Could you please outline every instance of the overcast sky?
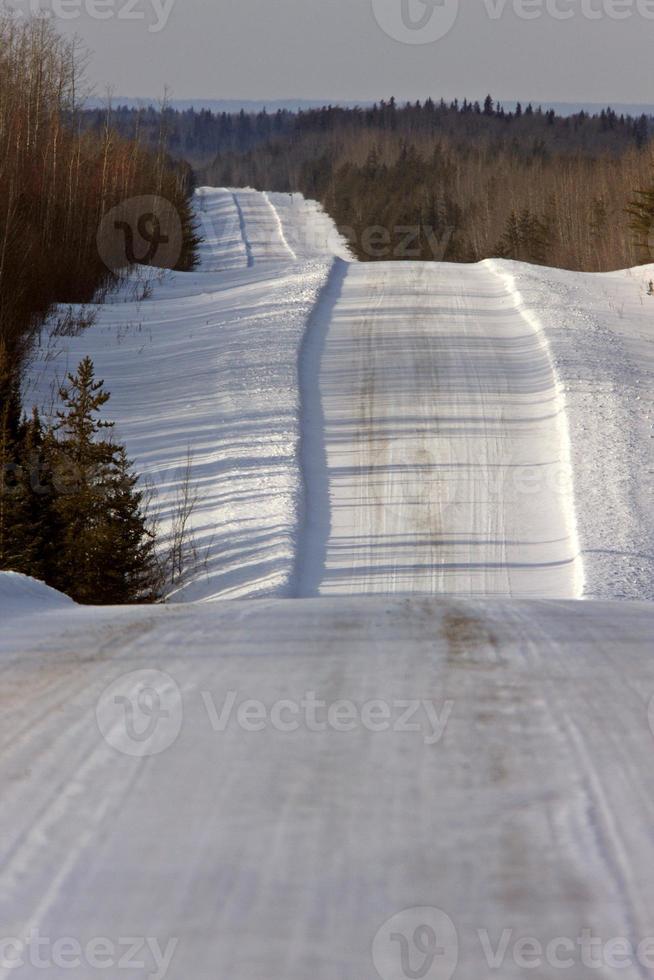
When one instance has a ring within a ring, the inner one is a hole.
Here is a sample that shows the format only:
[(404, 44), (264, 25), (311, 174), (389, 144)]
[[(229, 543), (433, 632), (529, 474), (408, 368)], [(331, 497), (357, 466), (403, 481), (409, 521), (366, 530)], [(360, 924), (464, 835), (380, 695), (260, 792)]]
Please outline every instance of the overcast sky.
[[(167, 83), (175, 98), (245, 99), (308, 98), (340, 100), (441, 96), (481, 98), (487, 91), (504, 100), (619, 102), (654, 103), (654, 0), (417, 0), (47, 0), (60, 5), (56, 19), (66, 14), (65, 30), (78, 32), (93, 50), (90, 72), (100, 94), (108, 83), (120, 95), (156, 97)], [(15, 6), (24, 7), (33, 0), (12, 0)]]

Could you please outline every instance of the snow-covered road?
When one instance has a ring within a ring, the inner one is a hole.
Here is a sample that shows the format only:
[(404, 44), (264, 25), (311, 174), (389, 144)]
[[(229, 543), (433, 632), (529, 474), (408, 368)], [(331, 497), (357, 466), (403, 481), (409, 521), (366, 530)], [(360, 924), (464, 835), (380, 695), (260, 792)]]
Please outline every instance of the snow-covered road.
[(190, 450), (197, 502), (190, 522), (199, 558), (174, 596), (178, 601), (300, 595), (415, 593), (654, 599), (654, 509), (651, 505), (654, 464), (654, 345), (650, 326), (654, 300), (646, 294), (654, 268), (592, 276), (496, 261), (467, 266), (416, 262), (356, 263), (321, 208), (299, 196), (201, 187), (196, 196), (203, 243), (198, 271), (154, 278), (149, 298), (140, 299), (141, 275), (95, 311), (96, 322), (77, 336), (44, 335), (24, 394), (27, 407), (36, 400), (47, 415), (64, 374), (89, 353), (112, 395), (107, 410), (138, 469), (157, 486), (162, 534), (170, 529)]
[(298, 578), (300, 594), (423, 593), (578, 597), (582, 587), (565, 413), (543, 334), (524, 317), (502, 278), (487, 264), (472, 267), (416, 262), (354, 264), (338, 263), (321, 301), (322, 309), (304, 354), (303, 459), (307, 484), (307, 511)]
[[(651, 606), (640, 604), (340, 597), (311, 600), (264, 600), (142, 610), (52, 610), (10, 621), (2, 636), (0, 911), (3, 937), (26, 936), (32, 927), (51, 944), (72, 936), (85, 948), (92, 938), (148, 937), (164, 951), (176, 940), (169, 980), (336, 980), (375, 980), (381, 953), (372, 940), (385, 921), (406, 909), (432, 907), (447, 913), (458, 933), (458, 980), (559, 976), (556, 964), (529, 971), (514, 950), (518, 940), (532, 936), (544, 947), (563, 936), (574, 949), (556, 948), (556, 956), (572, 960), (574, 979), (615, 976), (600, 954), (600, 970), (585, 966), (577, 940), (588, 927), (605, 944), (621, 938), (634, 946), (654, 935), (654, 741), (647, 713), (654, 689)], [(382, 980), (403, 980), (397, 940), (381, 946), (389, 964)], [(487, 965), (483, 935), (494, 951), (511, 930), (499, 969)], [(396, 928), (410, 942), (425, 913), (411, 912)], [(102, 975), (87, 966), (76, 971), (52, 968), (49, 977)], [(155, 972), (152, 952), (139, 950), (149, 969), (124, 974), (143, 977)], [(618, 974), (626, 980), (651, 975), (635, 964)], [(26, 967), (0, 976), (38, 978), (40, 971)], [(427, 978), (450, 980), (444, 964)], [(414, 969), (424, 961), (411, 944)]]
[(654, 511), (652, 507), (654, 358), (646, 269), (593, 277), (494, 261), (475, 266), (353, 263), (324, 213), (299, 197), (202, 188), (197, 199), (204, 240), (199, 270), (156, 279), (147, 300), (126, 288), (97, 310), (97, 322), (77, 337), (45, 336), (25, 394), (46, 406), (62, 374), (88, 352), (112, 393), (111, 414), (139, 469), (157, 482), (165, 531), (190, 447), (199, 499), (192, 523), (205, 560), (175, 597), (219, 601), (140, 608), (83, 609), (31, 580), (0, 572), (0, 980), (106, 976), (188, 980), (516, 980), (523, 977), (643, 980), (654, 975), (654, 606), (646, 602), (568, 601), (582, 596), (654, 599)]

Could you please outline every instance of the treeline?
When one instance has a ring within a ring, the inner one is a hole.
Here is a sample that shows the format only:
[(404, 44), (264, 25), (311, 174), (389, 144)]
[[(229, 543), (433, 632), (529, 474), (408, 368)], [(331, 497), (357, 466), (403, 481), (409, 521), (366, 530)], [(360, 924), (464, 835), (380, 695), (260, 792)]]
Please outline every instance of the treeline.
[(298, 117), (290, 111), (280, 110), (273, 114), (265, 112), (252, 114), (242, 111), (236, 114), (224, 113), (215, 114), (208, 110), (178, 110), (165, 104), (159, 107), (149, 105), (138, 108), (110, 104), (107, 108), (85, 109), (81, 118), (84, 129), (98, 135), (102, 133), (109, 118), (114, 129), (127, 139), (137, 138), (142, 144), (154, 150), (159, 144), (163, 132), (167, 149), (172, 156), (184, 160), (197, 167), (206, 166), (220, 152), (248, 150), (275, 136), (288, 136), (295, 128)]
[(524, 103), (509, 111), (488, 96), (483, 102), (428, 100), (399, 106), (393, 99), (370, 106), (350, 109), (332, 106), (299, 112), (216, 114), (207, 111), (120, 107), (83, 113), (83, 126), (100, 134), (108, 119), (126, 137), (136, 137), (154, 148), (163, 140), (170, 153), (193, 163), (200, 183), (300, 192), (323, 203), (362, 260), (415, 258), (469, 261), (498, 256), (588, 271), (600, 271), (634, 264), (647, 256), (634, 238), (629, 210), (636, 191), (647, 190), (652, 182), (654, 120), (642, 115), (636, 118), (606, 109), (593, 116), (583, 112), (564, 117)]
[[(138, 198), (165, 200), (179, 220), (180, 236), (177, 268), (190, 268), (194, 261), (196, 239), (190, 204), (192, 174), (189, 166), (171, 161), (162, 137), (154, 151), (117, 133), (108, 120), (99, 134), (83, 127), (80, 105), (83, 94), (83, 56), (76, 41), (62, 40), (45, 18), (26, 21), (0, 16), (0, 568), (17, 568), (18, 526), (12, 515), (16, 475), (40, 438), (40, 428), (21, 419), (20, 378), (35, 334), (55, 303), (85, 303), (116, 280), (119, 265), (128, 263), (127, 253), (108, 267), (97, 244), (103, 217), (115, 207)], [(65, 590), (75, 594), (87, 570), (80, 565), (75, 585), (72, 571)], [(60, 542), (54, 523), (43, 525), (43, 540)], [(100, 469), (108, 489), (114, 480), (112, 466)], [(91, 509), (79, 517), (91, 526), (97, 517)], [(62, 580), (45, 569), (46, 580), (59, 585)], [(42, 553), (41, 538), (34, 538), (32, 553)], [(67, 522), (66, 513), (59, 507), (56, 520)], [(25, 539), (23, 535), (20, 551), (27, 555)], [(36, 575), (39, 565), (28, 564)]]
[(582, 113), (566, 118), (528, 106), (507, 112), (488, 97), (484, 103), (418, 104), (399, 107), (392, 101), (364, 111), (332, 108), (298, 114), (291, 134), (272, 137), (251, 150), (222, 152), (200, 178), (211, 184), (244, 186), (281, 191), (297, 190), (322, 202), (361, 260), (417, 258), (467, 262), (497, 256), (587, 271), (599, 271), (631, 266), (644, 258), (635, 240), (628, 210), (637, 191), (649, 188), (654, 172), (654, 150), (649, 119), (618, 116), (610, 108), (593, 117)]
[(99, 135), (82, 131), (79, 108), (83, 82), (77, 42), (60, 38), (46, 19), (37, 19), (24, 23), (8, 17), (0, 19), (0, 392), (6, 393), (7, 379), (14, 373), (29, 343), (31, 332), (55, 302), (86, 302), (115, 275), (101, 259), (96, 241), (101, 219), (112, 207), (134, 196), (156, 194), (172, 202), (183, 220), (189, 246), (182, 255), (181, 263), (192, 261), (193, 233), (189, 205), (191, 174), (190, 167), (170, 163), (163, 143), (154, 153), (134, 141), (126, 140), (107, 124)]
[(109, 116), (112, 126), (126, 138), (138, 138), (146, 145), (156, 148), (163, 132), (169, 152), (199, 168), (206, 166), (219, 154), (244, 153), (272, 140), (282, 140), (288, 147), (313, 134), (347, 137), (355, 133), (396, 133), (408, 141), (417, 136), (449, 136), (493, 143), (516, 139), (528, 153), (534, 143), (546, 152), (621, 152), (632, 146), (642, 147), (649, 141), (653, 123), (645, 116), (634, 118), (617, 114), (609, 107), (594, 117), (582, 112), (565, 118), (527, 103), (509, 111), (488, 96), (484, 103), (455, 100), (449, 103), (429, 99), (399, 107), (393, 99), (365, 108), (349, 109), (331, 106), (315, 110), (248, 113), (213, 113), (208, 110), (178, 110), (170, 106), (133, 108), (120, 105), (86, 110), (82, 117), (83, 127), (101, 135)]

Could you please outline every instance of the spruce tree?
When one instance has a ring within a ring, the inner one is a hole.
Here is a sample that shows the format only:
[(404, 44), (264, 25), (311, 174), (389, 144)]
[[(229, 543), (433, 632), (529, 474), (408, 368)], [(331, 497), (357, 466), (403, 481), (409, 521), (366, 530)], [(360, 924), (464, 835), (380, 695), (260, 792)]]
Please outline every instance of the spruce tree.
[(138, 476), (133, 472), (132, 465), (123, 446), (117, 446), (106, 488), (106, 518), (101, 530), (101, 547), (105, 554), (105, 565), (106, 573), (103, 584), (103, 601), (110, 603), (128, 603), (134, 601), (154, 601), (158, 596), (161, 586), (159, 569), (156, 561), (154, 536), (147, 524), (147, 520), (142, 507), (144, 494), (138, 487)]
[(20, 463), (26, 521), (26, 539), (25, 546), (29, 559), (28, 573), (51, 584), (55, 580), (61, 536), (63, 529), (57, 510), (57, 494), (52, 471), (56, 444), (52, 431), (44, 428), (37, 409), (33, 408), (32, 417), (21, 424), (20, 443)]
[(20, 494), (20, 474), (18, 434), (15, 422), (14, 395), (13, 392), (0, 403), (0, 570), (25, 571), (20, 555), (22, 546), (17, 534), (17, 527), (22, 521), (22, 502)]
[(23, 420), (20, 427), (16, 453), (16, 466), (14, 484), (14, 520), (11, 536), (14, 554), (12, 563), (13, 569), (46, 581), (51, 579), (55, 561), (58, 531), (54, 510), (54, 488), (49, 478), (45, 447), (47, 442), (38, 411), (34, 408), (31, 418)]
[(156, 567), (153, 541), (147, 531), (146, 518), (141, 510), (142, 494), (137, 488), (137, 478), (132, 472), (124, 447), (102, 437), (102, 432), (114, 424), (100, 419), (99, 412), (109, 398), (101, 380), (96, 380), (92, 361), (87, 356), (80, 364), (75, 375), (68, 375), (68, 385), (59, 391), (66, 408), (58, 413), (57, 432), (62, 434), (55, 440), (53, 448), (54, 483), (57, 490), (55, 508), (61, 531), (55, 574), (57, 586), (80, 602), (100, 604), (153, 600), (156, 596)]
[(630, 226), (634, 234), (636, 247), (643, 262), (654, 262), (654, 185), (648, 189), (636, 191), (636, 199), (632, 201), (627, 211), (631, 219)]
[(36, 549), (34, 544), (29, 495), (29, 474), (25, 469), (22, 444), (24, 435), (20, 422), (20, 403), (16, 384), (9, 386), (8, 394), (1, 403), (0, 422), (0, 569), (32, 574), (39, 570), (35, 566)]
[(56, 512), (62, 527), (55, 572), (55, 585), (81, 602), (98, 601), (104, 571), (100, 566), (99, 529), (102, 523), (104, 507), (104, 485), (109, 473), (113, 456), (113, 448), (110, 442), (95, 438), (110, 424), (100, 420), (96, 415), (110, 397), (103, 389), (103, 382), (95, 380), (92, 360), (87, 357), (80, 364), (76, 374), (68, 374), (68, 386), (60, 388), (59, 394), (65, 405), (65, 410), (58, 411), (55, 431), (61, 434), (52, 447), (53, 478), (57, 493)]

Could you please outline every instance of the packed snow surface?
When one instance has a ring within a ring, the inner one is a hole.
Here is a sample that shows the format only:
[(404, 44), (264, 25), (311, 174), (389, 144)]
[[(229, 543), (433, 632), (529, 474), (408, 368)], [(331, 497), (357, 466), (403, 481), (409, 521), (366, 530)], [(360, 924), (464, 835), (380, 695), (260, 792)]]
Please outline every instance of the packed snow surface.
[[(307, 478), (307, 521), (300, 551), (300, 594), (405, 593), (529, 595), (575, 597), (581, 593), (582, 576), (572, 494), (565, 413), (543, 333), (522, 312), (513, 294), (489, 265), (470, 267), (414, 262), (350, 264), (340, 262), (322, 301), (321, 326), (312, 336), (321, 353), (305, 366), (316, 375), (307, 381), (304, 449)], [(568, 492), (556, 492), (562, 473)]]
[(109, 302), (95, 308), (96, 322), (74, 338), (44, 333), (24, 394), (26, 404), (36, 401), (49, 413), (59, 382), (88, 353), (112, 395), (107, 408), (138, 469), (157, 488), (163, 535), (168, 531), (189, 459), (195, 505), (191, 520), (197, 556), (175, 600), (294, 595), (417, 593), (654, 599), (654, 509), (651, 505), (654, 436), (654, 297), (646, 295), (652, 267), (603, 275), (585, 275), (492, 260), (473, 266), (410, 262), (356, 264), (324, 212), (300, 196), (201, 187), (196, 198), (203, 241), (198, 271), (158, 276), (139, 269)]
[[(4, 937), (28, 937), (32, 928), (51, 943), (40, 951), (52, 960), (54, 940), (73, 937), (86, 949), (92, 938), (146, 937), (174, 953), (167, 977), (199, 980), (375, 980), (381, 956), (394, 971), (380, 976), (401, 980), (398, 940), (372, 944), (383, 923), (404, 910), (431, 907), (445, 912), (457, 930), (459, 980), (560, 976), (556, 963), (527, 973), (514, 947), (527, 936), (546, 946), (561, 936), (574, 946), (555, 949), (575, 978), (613, 977), (612, 969), (585, 966), (577, 940), (587, 928), (605, 944), (621, 938), (635, 948), (654, 933), (654, 741), (647, 708), (654, 691), (653, 612), (649, 604), (466, 599), (330, 597), (298, 601), (274, 599), (139, 609), (54, 611), (32, 616), (0, 633), (2, 832), (0, 836), (0, 916)], [(417, 911), (390, 929), (410, 943), (425, 914)], [(80, 970), (50, 968), (50, 977), (96, 977), (85, 954)], [(504, 930), (510, 930), (499, 969), (488, 966), (483, 942), (501, 951)], [(139, 957), (148, 967), (125, 975), (156, 975), (153, 952), (143, 945)], [(2, 979), (42, 976), (28, 961), (25, 969), (0, 971)], [(619, 975), (630, 980), (650, 976), (634, 958)], [(450, 963), (456, 948), (454, 937), (441, 931)], [(414, 970), (424, 961), (412, 944)]]
[(415, 263), (356, 264), (321, 209), (297, 196), (202, 188), (196, 198), (204, 239), (198, 271), (155, 276), (140, 269), (96, 313), (95, 323), (75, 338), (45, 329), (23, 396), (49, 410), (64, 373), (89, 353), (112, 394), (108, 407), (139, 471), (156, 486), (165, 534), (190, 461), (197, 560), (174, 600), (232, 600), (104, 609), (83, 608), (24, 576), (0, 572), (0, 781), (0, 977), (54, 977), (109, 975), (242, 980), (462, 980), (614, 976), (642, 980), (654, 971), (654, 657), (654, 606), (654, 579), (653, 435), (654, 299), (646, 293), (654, 268), (591, 276), (492, 260), (476, 266)]

